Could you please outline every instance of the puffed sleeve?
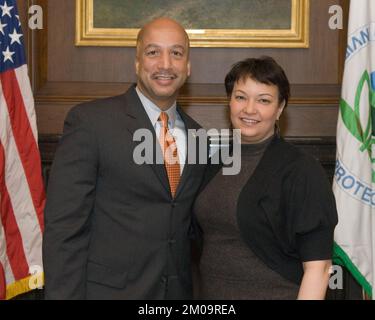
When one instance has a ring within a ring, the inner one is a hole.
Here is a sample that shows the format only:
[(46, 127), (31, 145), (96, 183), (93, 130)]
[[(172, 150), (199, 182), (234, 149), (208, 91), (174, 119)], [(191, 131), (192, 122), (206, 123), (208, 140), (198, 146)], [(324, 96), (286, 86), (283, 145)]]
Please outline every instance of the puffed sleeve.
[(306, 155), (304, 155), (297, 163), (290, 180), (290, 192), (287, 203), (291, 229), (294, 237), (297, 250), (302, 261), (326, 260), (332, 258), (333, 240), (334, 229), (338, 221), (335, 199), (325, 171), (316, 160)]

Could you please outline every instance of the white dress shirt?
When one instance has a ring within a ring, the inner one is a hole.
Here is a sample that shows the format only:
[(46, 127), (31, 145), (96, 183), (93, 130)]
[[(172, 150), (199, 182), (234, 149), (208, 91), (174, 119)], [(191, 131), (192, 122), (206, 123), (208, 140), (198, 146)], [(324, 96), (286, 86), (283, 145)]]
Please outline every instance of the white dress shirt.
[[(174, 138), (177, 145), (177, 148), (180, 165), (180, 173), (182, 174), (183, 169), (186, 161), (187, 147), (187, 137), (185, 125), (181, 117), (177, 111), (175, 102), (169, 109), (165, 111), (168, 115), (168, 128), (170, 132)], [(156, 134), (159, 140), (160, 135), (161, 125), (161, 121), (158, 121), (160, 115), (162, 110), (149, 99), (136, 87), (136, 91), (149, 118), (155, 130)]]

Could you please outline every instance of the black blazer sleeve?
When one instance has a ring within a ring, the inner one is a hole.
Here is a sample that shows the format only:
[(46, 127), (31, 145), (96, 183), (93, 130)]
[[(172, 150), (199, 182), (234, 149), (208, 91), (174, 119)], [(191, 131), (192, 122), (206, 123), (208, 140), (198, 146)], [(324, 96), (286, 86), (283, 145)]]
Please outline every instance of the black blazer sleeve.
[(296, 238), (297, 249), (302, 260), (303, 261), (322, 260), (331, 259), (332, 255), (334, 229), (337, 222), (337, 214), (335, 200), (331, 186), (321, 165), (314, 159), (310, 157), (304, 156), (297, 164), (291, 178), (292, 182), (289, 197), (289, 210), (293, 223), (292, 227)]
[(47, 200), (45, 210), (45, 228), (43, 244), (43, 256), (45, 276), (45, 295), (47, 299), (85, 299), (85, 284), (88, 246), (90, 237), (90, 214), (94, 205), (94, 199), (96, 180), (98, 168), (98, 153), (94, 133), (88, 118), (82, 111), (82, 107), (76, 107), (71, 110), (64, 123), (64, 131), (51, 171), (47, 192)]

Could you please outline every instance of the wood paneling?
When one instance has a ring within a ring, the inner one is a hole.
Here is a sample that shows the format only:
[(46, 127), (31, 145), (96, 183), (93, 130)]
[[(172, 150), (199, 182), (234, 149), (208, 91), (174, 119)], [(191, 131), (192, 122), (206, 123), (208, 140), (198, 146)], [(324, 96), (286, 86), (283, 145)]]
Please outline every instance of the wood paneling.
[[(290, 105), (286, 110), (280, 121), (281, 130), (283, 135), (287, 137), (305, 137), (335, 136), (337, 120), (337, 109), (336, 105), (324, 105), (320, 106), (312, 105), (302, 105), (296, 106)], [(67, 113), (76, 103), (71, 100), (66, 102), (39, 102), (37, 108), (37, 116), (39, 133), (44, 134), (61, 134), (63, 126), (63, 121)], [(214, 105), (208, 104), (196, 104), (183, 105), (183, 109), (192, 117), (198, 120), (201, 125), (207, 129), (211, 128), (222, 129), (229, 128), (228, 109), (227, 105), (218, 104)]]
[[(311, 19), (310, 27), (311, 43), (309, 49), (280, 49), (230, 48), (191, 48), (192, 74), (188, 81), (195, 84), (202, 83), (222, 83), (226, 73), (232, 64), (241, 59), (265, 54), (273, 56), (283, 65), (292, 83), (314, 84), (318, 83), (337, 84), (339, 71), (338, 47), (339, 43), (339, 31), (329, 30), (328, 23), (329, 16), (328, 11), (330, 5), (337, 4), (338, 0), (311, 0)], [(48, 77), (49, 81), (135, 82), (134, 65), (135, 48), (112, 48), (108, 47), (96, 48), (74, 46), (75, 19), (74, 9), (75, 10), (74, 0), (50, 0), (48, 4), (49, 22), (49, 29), (48, 48), (49, 52)]]
[[(336, 130), (338, 98), (341, 88), (337, 85), (292, 85), (292, 96), (289, 105), (281, 119), (281, 128), (284, 135), (293, 137), (300, 136), (334, 136)], [(121, 94), (126, 91), (130, 84), (122, 83), (93, 83), (49, 82), (37, 93), (37, 115), (39, 132), (45, 134), (57, 134), (61, 133), (65, 116), (71, 107), (81, 102)], [(222, 129), (229, 127), (228, 110), (224, 87), (220, 85), (199, 85), (187, 84), (181, 91), (178, 101), (188, 114), (198, 121), (205, 129), (214, 128)]]
[[(345, 31), (330, 30), (328, 26), (329, 15), (328, 10), (330, 5), (342, 4), (347, 13), (349, 0), (312, 0), (311, 5), (310, 34), (311, 40), (310, 49), (192, 48), (191, 55), (193, 71), (188, 83), (184, 86), (179, 97), (179, 102), (185, 110), (206, 128), (225, 128), (229, 125), (226, 95), (222, 82), (227, 71), (233, 63), (243, 58), (267, 54), (275, 57), (284, 67), (292, 84), (292, 98), (281, 122), (281, 127), (284, 134), (291, 137), (306, 137), (335, 136), (343, 59), (346, 38)], [(130, 84), (135, 81), (134, 68), (135, 48), (75, 47), (74, 42), (75, 23), (74, 19), (75, 7), (75, 0), (29, 0), (20, 4), (20, 11), (23, 11), (23, 21), (27, 21), (27, 9), (30, 4), (42, 5), (45, 17), (44, 30), (30, 31), (25, 36), (31, 58), (30, 66), (35, 96), (39, 132), (43, 134), (60, 134), (65, 116), (69, 109), (80, 102), (123, 93)]]

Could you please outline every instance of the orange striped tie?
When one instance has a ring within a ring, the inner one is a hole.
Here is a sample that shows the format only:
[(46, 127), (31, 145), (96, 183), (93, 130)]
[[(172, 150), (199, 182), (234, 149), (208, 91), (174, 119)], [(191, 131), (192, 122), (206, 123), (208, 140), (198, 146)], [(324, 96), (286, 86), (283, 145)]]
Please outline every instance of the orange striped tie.
[(160, 135), (159, 139), (163, 154), (164, 162), (166, 169), (169, 181), (172, 196), (174, 197), (180, 180), (180, 166), (176, 143), (173, 137), (170, 133), (168, 127), (168, 114), (164, 112), (161, 112), (159, 119), (161, 122), (161, 128)]

